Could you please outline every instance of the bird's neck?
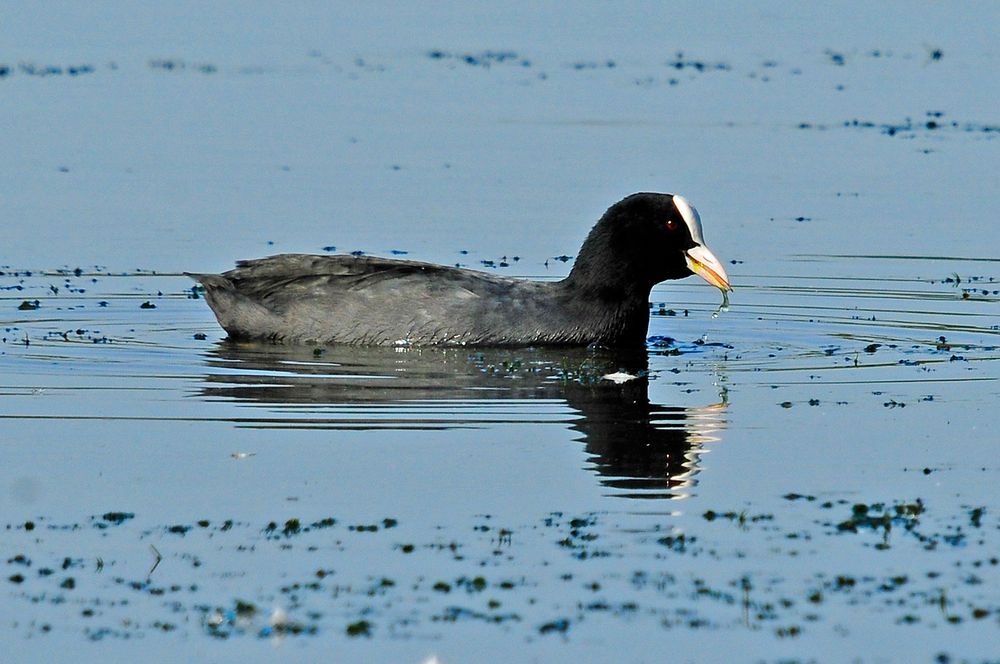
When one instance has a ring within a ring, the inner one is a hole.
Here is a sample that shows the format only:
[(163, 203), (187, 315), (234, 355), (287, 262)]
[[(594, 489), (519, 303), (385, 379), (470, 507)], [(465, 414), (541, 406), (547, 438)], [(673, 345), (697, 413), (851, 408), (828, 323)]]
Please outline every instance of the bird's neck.
[(587, 281), (576, 269), (567, 278), (557, 284), (563, 311), (567, 312), (571, 321), (587, 321), (591, 330), (599, 330), (599, 342), (608, 346), (636, 346), (644, 344), (649, 320), (649, 290), (634, 285), (595, 280)]
[(653, 285), (648, 276), (642, 273), (623, 247), (616, 246), (612, 235), (602, 227), (607, 221), (602, 219), (587, 237), (579, 253), (569, 274), (563, 282), (566, 287), (577, 292), (583, 297), (610, 305), (616, 303), (627, 303), (632, 305), (639, 301), (645, 306), (648, 302), (648, 297)]
[(649, 319), (649, 295), (653, 285), (648, 275), (643, 274), (627, 247), (616, 241), (615, 236), (606, 226), (611, 222), (605, 216), (592, 230), (585, 241), (569, 275), (557, 285), (563, 294), (566, 310), (573, 311), (578, 320), (587, 320), (602, 331), (602, 343), (609, 345), (639, 345), (644, 343)]

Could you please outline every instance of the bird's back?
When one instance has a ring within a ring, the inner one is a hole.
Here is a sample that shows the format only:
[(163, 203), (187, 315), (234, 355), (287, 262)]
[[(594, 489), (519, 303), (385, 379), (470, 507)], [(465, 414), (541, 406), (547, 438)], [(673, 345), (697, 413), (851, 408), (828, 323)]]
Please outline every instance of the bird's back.
[(375, 345), (408, 344), (499, 344), (543, 341), (552, 333), (545, 324), (558, 307), (552, 283), (513, 279), (471, 270), (403, 260), (369, 257), (287, 254), (237, 263), (237, 268), (220, 275), (191, 275), (206, 287), (206, 298), (222, 325), (233, 338), (296, 342), (339, 343)]

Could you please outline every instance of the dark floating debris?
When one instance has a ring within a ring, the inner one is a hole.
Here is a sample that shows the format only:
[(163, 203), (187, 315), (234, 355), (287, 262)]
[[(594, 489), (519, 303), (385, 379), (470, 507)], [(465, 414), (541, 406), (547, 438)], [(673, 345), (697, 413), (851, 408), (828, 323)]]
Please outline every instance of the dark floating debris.
[(180, 60), (166, 59), (153, 59), (148, 62), (150, 68), (171, 71), (182, 69), (185, 67), (184, 62)]
[(113, 525), (119, 525), (130, 519), (134, 518), (135, 514), (130, 512), (108, 512), (102, 515), (101, 519)]
[[(891, 507), (881, 503), (868, 504), (859, 503), (852, 506), (852, 514), (850, 518), (835, 525), (838, 531), (856, 533), (862, 530), (883, 531), (886, 541), (893, 526), (901, 526), (907, 531), (912, 531), (919, 523), (919, 517), (924, 513), (924, 504), (918, 499), (911, 503), (897, 503)], [(876, 548), (888, 548), (887, 540), (884, 545), (877, 545)]]
[[(82, 524), (55, 525), (47, 521), (7, 523), (6, 528), (40, 531), (16, 541), (19, 549), (5, 555), (11, 601), (56, 607), (58, 627), (75, 629), (60, 612), (76, 603), (82, 617), (122, 625), (113, 607), (154, 613), (130, 628), (83, 626), (83, 635), (93, 640), (142, 638), (150, 629), (190, 637), (267, 639), (321, 634), (371, 638), (398, 636), (401, 616), (412, 636), (440, 635), (447, 625), (472, 621), (493, 625), (510, 636), (565, 638), (590, 615), (616, 617), (629, 626), (642, 619), (686, 629), (726, 629), (735, 608), (740, 606), (754, 627), (768, 627), (785, 639), (817, 620), (825, 620), (824, 607), (870, 611), (902, 624), (937, 620), (943, 614), (948, 622), (993, 619), (1000, 614), (986, 588), (999, 563), (992, 537), (1000, 523), (988, 507), (974, 503), (932, 513), (920, 498), (873, 502), (786, 492), (773, 512), (752, 511), (747, 505), (701, 508), (681, 530), (657, 524), (653, 532), (622, 540), (616, 513), (549, 513), (514, 528), (542, 534), (553, 552), (541, 564), (509, 544), (512, 530), (483, 522), (491, 516), (478, 514), (462, 535), (439, 526), (416, 544), (401, 544), (388, 537), (366, 536), (353, 553), (362, 554), (360, 570), (323, 558), (253, 587), (233, 586), (240, 593), (208, 603), (204, 586), (218, 574), (215, 566), (202, 566), (197, 546), (263, 553), (271, 560), (292, 551), (351, 548), (350, 538), (308, 531), (337, 524), (332, 517), (311, 523), (294, 517), (271, 522), (263, 534), (257, 525), (201, 518), (193, 525), (111, 529), (133, 518), (132, 512), (110, 512), (89, 518), (94, 527), (103, 527), (101, 551), (117, 558), (55, 554), (44, 538), (47, 531), (76, 531)], [(823, 570), (801, 578), (746, 571), (744, 545), (732, 546), (735, 529), (772, 543), (778, 556), (814, 555), (828, 546), (871, 548), (880, 552), (901, 548), (903, 559), (882, 552), (871, 572), (856, 565)], [(164, 531), (189, 535), (168, 540), (172, 551), (166, 558), (150, 543), (153, 567), (141, 577), (114, 576), (109, 582), (133, 596), (108, 602), (85, 572), (121, 569), (137, 543)], [(601, 558), (617, 559), (634, 547), (646, 547), (654, 556), (623, 573), (610, 566), (604, 574), (581, 562)], [(719, 561), (732, 558), (740, 569), (720, 574), (678, 573), (663, 561), (679, 555), (717, 570)], [(418, 556), (406, 560), (408, 571), (389, 576), (376, 547)], [(154, 581), (158, 563), (190, 564), (191, 582), (179, 582), (175, 573)], [(433, 552), (452, 553), (454, 568), (419, 567)], [(933, 553), (955, 550), (955, 570), (938, 555), (914, 558), (912, 548)], [(371, 526), (394, 527), (397, 519), (388, 517)], [(228, 545), (218, 539), (231, 531)], [(504, 606), (521, 606), (515, 614)], [(554, 599), (547, 595), (558, 584)]]
[[(879, 123), (871, 121), (855, 119), (844, 121), (840, 126), (844, 128), (878, 130), (881, 134), (892, 137), (913, 138), (917, 136), (941, 131), (957, 133), (994, 135), (1000, 133), (1000, 125), (995, 125), (971, 122), (948, 121), (943, 119), (944, 113), (940, 111), (927, 111), (923, 120), (915, 120), (908, 117), (903, 122), (889, 123)], [(822, 131), (834, 128), (836, 125), (817, 124), (806, 122), (801, 122), (796, 126), (800, 129), (813, 129)]]
[(554, 633), (565, 633), (569, 630), (570, 622), (568, 619), (559, 619), (553, 621), (547, 622), (539, 626), (538, 629), (539, 633), (543, 635)]
[(828, 58), (831, 63), (837, 66), (844, 66), (846, 63), (846, 56), (842, 53), (827, 49), (824, 53)]
[(177, 72), (189, 69), (205, 74), (217, 73), (218, 69), (215, 65), (206, 63), (198, 63), (187, 65), (184, 60), (172, 58), (160, 58), (158, 59), (152, 59), (147, 63), (151, 69), (169, 72)]
[(677, 70), (691, 69), (698, 72), (713, 71), (729, 71), (732, 69), (731, 65), (722, 62), (712, 63), (697, 60), (693, 60), (685, 58), (684, 53), (679, 51), (675, 55), (674, 59), (666, 63), (667, 66)]
[(713, 510), (707, 510), (701, 515), (706, 521), (727, 520), (736, 523), (741, 526), (762, 521), (774, 521), (774, 515), (769, 513), (765, 514), (751, 515), (744, 511), (737, 512), (735, 511), (729, 511), (720, 513)]
[(433, 60), (456, 62), (475, 67), (489, 68), (495, 65), (514, 65), (527, 68), (531, 66), (531, 61), (521, 57), (514, 51), (497, 51), (489, 50), (477, 53), (454, 53), (438, 49), (434, 49), (428, 52), (427, 56)]
[[(236, 599), (232, 608), (228, 609), (217, 607), (213, 609), (203, 605), (199, 607), (203, 613), (202, 623), (209, 636), (224, 639), (251, 633), (260, 638), (279, 636), (313, 635), (317, 633), (317, 626), (292, 620), (283, 609), (275, 608), (269, 616), (263, 616), (263, 612), (252, 602)], [(267, 625), (257, 627), (259, 618), (266, 618)]]
[(361, 620), (347, 625), (345, 631), (348, 637), (357, 637), (362, 636), (367, 637), (371, 637), (372, 624), (366, 620)]
[(618, 66), (614, 60), (609, 59), (603, 62), (591, 61), (581, 61), (575, 62), (570, 65), (572, 69), (579, 71), (582, 70), (609, 69), (613, 69)]
[[(43, 77), (66, 75), (71, 76), (77, 76), (95, 72), (94, 66), (88, 64), (80, 65), (68, 65), (64, 66), (52, 65), (38, 65), (34, 63), (26, 62), (20, 62), (17, 69), (23, 74), (30, 76)], [(0, 67), (3, 71), (0, 77), (8, 76), (12, 73), (10, 67), (4, 65)]]

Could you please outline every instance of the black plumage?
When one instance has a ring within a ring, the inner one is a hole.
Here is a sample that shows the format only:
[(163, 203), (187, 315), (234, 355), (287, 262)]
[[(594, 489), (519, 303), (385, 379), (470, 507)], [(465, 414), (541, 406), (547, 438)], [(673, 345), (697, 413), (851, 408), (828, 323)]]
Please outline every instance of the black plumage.
[(586, 238), (570, 274), (564, 280), (547, 282), (510, 278), (483, 272), (405, 260), (370, 257), (287, 254), (239, 262), (236, 268), (220, 275), (190, 274), (206, 288), (206, 298), (229, 337), (291, 343), (335, 343), (373, 345), (576, 345), (635, 346), (644, 343), (649, 316), (648, 299), (651, 288), (660, 281), (685, 277), (697, 272), (722, 289), (729, 286), (725, 271), (703, 243), (698, 215), (683, 198), (669, 194), (640, 193), (628, 197), (610, 207)]

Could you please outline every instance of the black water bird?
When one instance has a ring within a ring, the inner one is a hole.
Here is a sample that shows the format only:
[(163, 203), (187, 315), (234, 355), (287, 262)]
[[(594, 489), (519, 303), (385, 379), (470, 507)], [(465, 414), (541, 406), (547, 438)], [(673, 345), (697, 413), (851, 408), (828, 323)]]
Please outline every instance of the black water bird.
[(525, 346), (598, 344), (609, 347), (643, 346), (649, 317), (649, 293), (655, 284), (696, 274), (726, 292), (731, 286), (723, 265), (705, 245), (699, 213), (680, 195), (638, 192), (610, 206), (588, 235), (568, 276), (560, 281), (537, 281), (505, 277), (479, 271), (412, 261), (365, 256), (284, 254), (261, 259), (238, 261), (237, 268), (221, 274), (189, 274), (205, 287), (206, 300), (231, 339), (297, 343), (416, 346), (425, 345)]

